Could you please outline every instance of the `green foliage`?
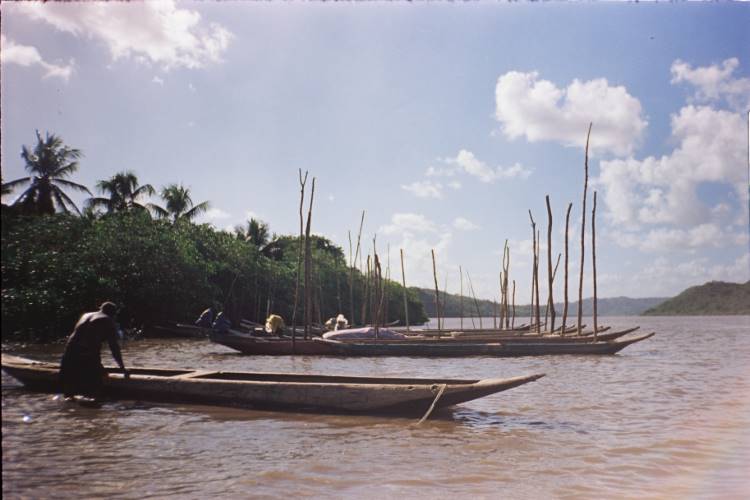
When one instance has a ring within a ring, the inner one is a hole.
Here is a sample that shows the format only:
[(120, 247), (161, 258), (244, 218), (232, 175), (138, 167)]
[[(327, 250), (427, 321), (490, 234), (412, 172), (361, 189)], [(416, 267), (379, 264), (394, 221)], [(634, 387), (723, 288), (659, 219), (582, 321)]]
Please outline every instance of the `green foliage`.
[(77, 159), (82, 156), (80, 150), (71, 148), (65, 145), (60, 137), (49, 133), (43, 138), (40, 133), (36, 131), (37, 142), (33, 149), (26, 146), (22, 146), (21, 156), (25, 164), (25, 169), (29, 172), (30, 176), (14, 180), (2, 185), (3, 194), (9, 193), (16, 188), (25, 184), (29, 185), (13, 204), (25, 214), (43, 214), (50, 215), (58, 211), (69, 213), (73, 211), (80, 214), (79, 210), (65, 192), (64, 188), (85, 192), (91, 195), (90, 191), (84, 186), (65, 179), (77, 171), (78, 165)]
[(659, 305), (646, 311), (643, 315), (750, 315), (750, 281), (742, 284), (713, 281), (700, 286), (690, 287), (675, 297), (665, 301)]
[[(280, 250), (269, 258), (251, 242), (240, 240), (233, 234), (216, 230), (209, 225), (175, 224), (165, 220), (153, 219), (143, 210), (110, 213), (102, 216), (77, 217), (61, 214), (44, 217), (17, 216), (4, 208), (2, 230), (2, 335), (48, 340), (66, 336), (82, 312), (96, 309), (103, 300), (112, 300), (122, 308), (118, 319), (126, 327), (137, 327), (166, 320), (191, 321), (207, 306), (219, 302), (232, 320), (244, 318), (262, 322), (269, 311), (280, 314), (291, 323), (299, 241), (296, 237), (280, 237), (269, 245)], [(323, 321), (341, 312), (349, 317), (349, 268), (344, 264), (343, 251), (324, 238), (316, 236), (313, 245), (313, 271), (314, 321)], [(403, 318), (402, 289), (398, 284), (388, 281), (387, 321)], [(422, 305), (410, 290), (410, 319), (413, 324), (426, 321)], [(364, 276), (355, 271), (354, 298), (358, 321), (364, 286)], [(296, 324), (302, 323), (301, 286)]]

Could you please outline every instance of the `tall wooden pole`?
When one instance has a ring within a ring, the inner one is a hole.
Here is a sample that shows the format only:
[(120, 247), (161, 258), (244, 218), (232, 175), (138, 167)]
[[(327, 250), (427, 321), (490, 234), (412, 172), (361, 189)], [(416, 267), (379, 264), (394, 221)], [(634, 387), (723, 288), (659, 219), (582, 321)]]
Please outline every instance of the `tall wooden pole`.
[(504, 306), (505, 328), (507, 329), (509, 326), (508, 293), (509, 274), (510, 260), (510, 246), (509, 248), (507, 239), (506, 238), (505, 245), (504, 258), (503, 262), (504, 270), (504, 280), (503, 284), (504, 296)]
[(593, 199), (592, 220), (592, 255), (593, 277), (593, 311), (594, 333), (594, 339), (597, 339), (598, 326), (597, 303), (597, 285), (596, 262), (596, 251), (595, 246), (596, 242), (595, 231), (595, 218), (597, 202), (597, 192), (594, 191)]
[(431, 249), (432, 260), (433, 268), (433, 272), (435, 291), (435, 303), (437, 319), (438, 326), (438, 330), (441, 330), (441, 319), (440, 308), (439, 291), (437, 275), (436, 270), (436, 262), (434, 249)]
[(298, 305), (299, 293), (299, 285), (303, 259), (304, 237), (303, 227), (304, 223), (303, 211), (305, 187), (308, 175), (308, 171), (306, 171), (303, 179), (301, 169), (299, 169), (300, 195), (299, 215), (300, 221), (299, 248), (296, 274), (294, 300), (294, 305), (292, 317), (292, 339), (293, 353), (296, 346), (296, 317)]
[(579, 336), (582, 332), (582, 321), (583, 299), (583, 290), (585, 246), (585, 232), (586, 210), (586, 200), (588, 180), (588, 154), (590, 134), (592, 126), (592, 123), (590, 123), (587, 135), (585, 150), (585, 160), (584, 185), (582, 207), (581, 243), (580, 266), (578, 304), (578, 312), (577, 317), (578, 325), (577, 329)]
[(311, 237), (310, 239), (312, 210), (314, 198), (315, 182), (315, 177), (312, 178), (311, 194), (305, 231), (305, 264), (304, 273), (305, 307), (305, 339), (308, 339), (311, 332), (313, 291), (311, 287), (312, 283), (312, 258)]
[(553, 222), (552, 213), (549, 194), (545, 196), (546, 202), (548, 218), (547, 243), (548, 282), (548, 307), (550, 318), (550, 325), (548, 325), (548, 331), (553, 331), (555, 327), (555, 312), (553, 294), (552, 258), (552, 228)]
[(531, 297), (530, 304), (531, 308), (530, 313), (530, 324), (534, 323), (535, 314), (534, 301), (534, 297), (536, 278), (536, 231), (535, 222), (533, 218), (531, 210), (529, 208), (529, 215), (531, 223), (532, 229), (532, 266), (531, 289)]
[[(360, 249), (361, 237), (363, 226), (364, 219), (365, 215), (365, 211), (363, 210), (361, 218), (357, 241), (356, 249), (353, 260), (351, 263), (350, 275), (351, 289), (351, 313), (352, 317), (351, 319), (352, 325), (357, 324), (355, 318), (355, 309), (353, 297), (354, 277), (354, 273), (356, 266), (357, 261), (360, 254)], [(362, 325), (366, 324), (365, 323), (364, 318), (362, 318)], [(364, 289), (363, 294), (364, 296)]]
[(463, 277), (462, 268), (463, 267), (459, 266), (460, 280), (460, 329), (463, 330)]
[(349, 288), (350, 310), (350, 320), (352, 325), (355, 325), (354, 308), (354, 293), (353, 295), (354, 272), (353, 249), (351, 235), (351, 230), (348, 231), (349, 251), (350, 274), (349, 277)]
[(565, 257), (564, 268), (564, 303), (563, 316), (561, 330), (561, 335), (565, 334), (568, 312), (569, 303), (568, 290), (568, 269), (569, 257), (568, 250), (569, 248), (568, 243), (569, 221), (572, 203), (569, 203), (566, 214), (565, 233), (565, 244), (564, 253)]
[(469, 274), (467, 270), (467, 276), (469, 283), (469, 285), (472, 295), (475, 306), (476, 312), (479, 319), (480, 330), (483, 329), (482, 317), (473, 287), (473, 284)]
[(539, 266), (540, 244), (540, 230), (537, 230), (536, 240), (535, 259), (535, 297), (536, 311), (537, 333), (541, 333), (540, 309), (539, 286), (539, 272), (538, 268)]
[(407, 294), (407, 290), (406, 286), (405, 275), (404, 256), (403, 249), (400, 249), (400, 253), (402, 276), (403, 295), (405, 316), (406, 330), (409, 331), (410, 324), (409, 323), (409, 316)]
[(512, 312), (511, 329), (514, 329), (515, 317), (516, 308), (515, 307), (515, 298), (516, 284), (514, 279), (512, 282)]

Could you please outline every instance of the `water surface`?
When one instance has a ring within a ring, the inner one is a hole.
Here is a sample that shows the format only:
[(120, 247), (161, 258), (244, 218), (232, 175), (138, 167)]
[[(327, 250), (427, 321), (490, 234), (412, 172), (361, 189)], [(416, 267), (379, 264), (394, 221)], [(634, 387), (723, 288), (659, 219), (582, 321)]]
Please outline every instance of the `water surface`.
[[(222, 346), (194, 340), (147, 340), (126, 342), (123, 349), (126, 364), (231, 370), (395, 376), (483, 378), (506, 377), (542, 372), (548, 376), (534, 383), (446, 410), (417, 427), (416, 419), (286, 413), (129, 401), (111, 402), (96, 410), (66, 403), (51, 395), (26, 392), (14, 379), (2, 373), (2, 487), (5, 498), (88, 497), (139, 498), (177, 496), (183, 498), (300, 496), (334, 498), (436, 498), (458, 497), (499, 498), (749, 498), (750, 487), (750, 317), (650, 318), (605, 318), (601, 322), (617, 328), (640, 324), (643, 331), (657, 331), (657, 335), (614, 356), (428, 359), (420, 358), (262, 357), (242, 356)], [(62, 346), (4, 345), (2, 350), (49, 360), (58, 359)]]

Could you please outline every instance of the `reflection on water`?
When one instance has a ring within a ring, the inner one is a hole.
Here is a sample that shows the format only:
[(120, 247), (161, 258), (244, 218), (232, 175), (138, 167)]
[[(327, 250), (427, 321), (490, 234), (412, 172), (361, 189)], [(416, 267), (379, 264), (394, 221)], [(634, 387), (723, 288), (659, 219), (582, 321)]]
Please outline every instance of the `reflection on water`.
[[(220, 497), (275, 497), (291, 494), (319, 497), (498, 497), (524, 498), (747, 497), (750, 493), (750, 367), (750, 317), (727, 318), (607, 318), (614, 328), (639, 323), (644, 331), (658, 331), (658, 336), (608, 357), (469, 358), (461, 359), (298, 357), (247, 357), (201, 340), (148, 340), (125, 343), (124, 354), (127, 364), (232, 370), (277, 371), (385, 376), (506, 377), (539, 372), (548, 373), (540, 381), (434, 414), (425, 424), (415, 425), (416, 419), (267, 412), (215, 407), (122, 401), (105, 403), (99, 408), (83, 408), (50, 395), (27, 392), (4, 373), (2, 379), (3, 494), (10, 497), (100, 497), (141, 498), (151, 496)], [(62, 346), (3, 346), (7, 350), (44, 359), (58, 359)]]

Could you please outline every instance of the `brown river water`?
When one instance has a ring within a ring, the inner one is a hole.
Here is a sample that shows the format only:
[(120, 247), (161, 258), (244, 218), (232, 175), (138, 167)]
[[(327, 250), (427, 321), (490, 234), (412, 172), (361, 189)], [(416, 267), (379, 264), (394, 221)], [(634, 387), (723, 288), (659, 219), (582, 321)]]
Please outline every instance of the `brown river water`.
[[(4, 498), (275, 498), (288, 496), (323, 498), (750, 498), (750, 316), (685, 318), (617, 317), (600, 321), (617, 328), (641, 324), (641, 331), (657, 331), (657, 336), (610, 356), (433, 359), (423, 358), (260, 357), (238, 355), (227, 348), (199, 340), (154, 340), (126, 341), (123, 348), (126, 364), (232, 370), (391, 376), (486, 378), (545, 372), (548, 376), (536, 382), (443, 411), (418, 426), (415, 418), (319, 415), (124, 401), (106, 403), (100, 408), (84, 408), (48, 394), (26, 392), (12, 377), (2, 374), (2, 489)], [(63, 346), (3, 345), (3, 351), (56, 360)], [(103, 360), (112, 365), (109, 352), (103, 352)]]

